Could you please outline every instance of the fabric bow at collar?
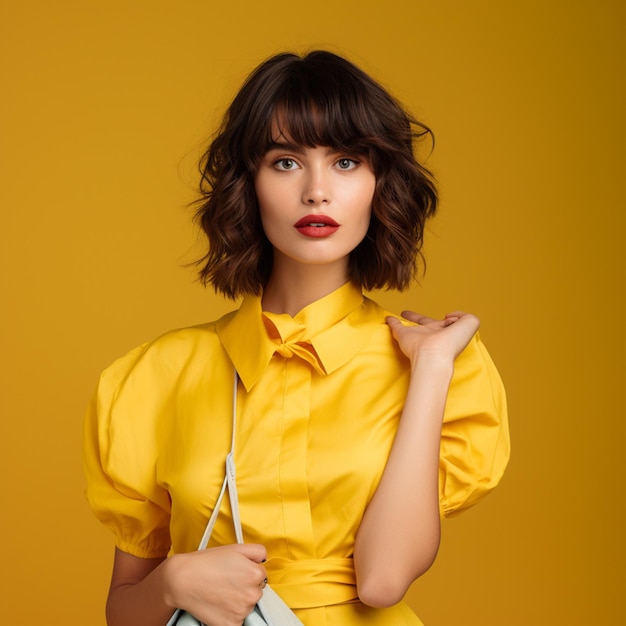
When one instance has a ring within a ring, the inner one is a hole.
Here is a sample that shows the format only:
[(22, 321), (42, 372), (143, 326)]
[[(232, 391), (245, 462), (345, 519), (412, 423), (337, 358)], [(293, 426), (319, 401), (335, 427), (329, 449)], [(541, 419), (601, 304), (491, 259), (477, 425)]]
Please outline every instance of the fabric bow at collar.
[(327, 375), (348, 362), (370, 339), (373, 332), (381, 325), (386, 327), (383, 310), (363, 295), (360, 286), (347, 283), (340, 288), (306, 307), (294, 316), (263, 312), (260, 297), (248, 297), (244, 299), (239, 310), (226, 315), (217, 322), (216, 328), (220, 341), (237, 370), (244, 387), (249, 391), (260, 378), (275, 354), (286, 359), (296, 357), (308, 362), (318, 374)]

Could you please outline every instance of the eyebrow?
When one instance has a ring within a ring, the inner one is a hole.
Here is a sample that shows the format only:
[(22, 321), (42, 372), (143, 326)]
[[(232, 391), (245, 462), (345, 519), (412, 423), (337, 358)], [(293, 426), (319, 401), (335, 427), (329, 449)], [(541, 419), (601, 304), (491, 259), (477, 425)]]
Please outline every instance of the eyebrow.
[[(266, 147), (264, 153), (267, 153), (276, 150), (284, 151), (298, 154), (302, 154), (306, 151), (304, 147), (290, 142), (270, 142)], [(336, 153), (343, 152), (345, 151), (332, 146), (327, 146), (326, 154), (329, 155)]]
[(267, 145), (265, 149), (265, 153), (267, 153), (274, 150), (278, 150), (292, 152), (300, 153), (300, 155), (304, 151), (302, 147), (292, 143), (288, 142), (272, 142)]

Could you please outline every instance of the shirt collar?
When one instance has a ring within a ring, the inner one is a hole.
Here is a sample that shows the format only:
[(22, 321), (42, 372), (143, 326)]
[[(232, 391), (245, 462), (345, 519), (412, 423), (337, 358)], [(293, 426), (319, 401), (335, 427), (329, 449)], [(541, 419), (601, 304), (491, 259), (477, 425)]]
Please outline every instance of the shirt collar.
[(293, 317), (286, 314), (276, 314), (262, 311), (260, 296), (249, 296), (244, 299), (239, 310), (220, 319), (217, 324), (217, 332), (221, 342), (237, 370), (246, 389), (250, 390), (262, 375), (274, 354), (284, 344), (311, 345), (316, 363), (312, 363), (320, 374), (329, 374), (351, 359), (366, 344), (374, 329), (374, 325), (364, 323), (371, 320), (380, 320), (380, 309), (370, 300), (364, 297), (359, 286), (349, 282), (338, 289), (304, 308)]

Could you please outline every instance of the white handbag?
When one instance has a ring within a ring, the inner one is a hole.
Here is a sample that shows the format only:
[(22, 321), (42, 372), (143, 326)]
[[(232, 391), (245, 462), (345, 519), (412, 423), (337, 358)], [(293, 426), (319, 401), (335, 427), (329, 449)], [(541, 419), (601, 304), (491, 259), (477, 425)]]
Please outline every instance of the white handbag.
[[(199, 545), (198, 550), (206, 549), (219, 513), (226, 488), (228, 488), (229, 497), (236, 538), (238, 543), (244, 543), (240, 518), (238, 497), (236, 483), (236, 475), (234, 458), (236, 422), (236, 408), (238, 377), (235, 370), (234, 378), (233, 399), (233, 421), (231, 449), (226, 459), (226, 466), (225, 477), (213, 511)], [(243, 626), (304, 626), (301, 622), (275, 591), (267, 584), (263, 590), (263, 595), (253, 610), (244, 620)], [(166, 626), (206, 626), (188, 613), (178, 609), (167, 622)]]

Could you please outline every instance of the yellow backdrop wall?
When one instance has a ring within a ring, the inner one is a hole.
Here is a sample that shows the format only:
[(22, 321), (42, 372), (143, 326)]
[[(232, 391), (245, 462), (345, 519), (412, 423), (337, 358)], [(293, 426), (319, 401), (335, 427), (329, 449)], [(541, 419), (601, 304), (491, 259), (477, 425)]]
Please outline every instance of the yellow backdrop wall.
[(521, 2), (442, 0), (281, 3), (142, 0), (32, 2), (0, 4), (2, 164), (0, 242), (2, 356), (0, 443), (2, 571), (0, 614), (7, 625), (104, 625), (103, 608), (113, 548), (111, 538), (93, 519), (84, 501), (80, 443), (83, 411), (100, 370), (131, 347), (170, 328), (214, 318), (233, 306), (198, 287), (184, 262), (193, 258), (195, 236), (185, 204), (193, 197), (194, 160), (223, 108), (247, 72), (259, 61), (277, 50), (325, 47), (347, 55), (377, 77), (436, 131), (437, 143), (431, 162), (441, 184), (443, 206), (427, 237), (428, 272), (421, 285), (404, 294), (379, 294), (385, 306), (438, 314), (461, 306), (482, 316), (482, 333), (508, 386), (514, 457), (501, 487), (478, 508), (444, 524), (443, 544), (437, 564), (410, 590), (410, 601), (428, 626), (615, 625), (626, 620), (623, 601), (617, 602), (625, 547), (619, 513), (622, 496), (621, 444), (624, 440), (624, 333), (622, 329), (624, 202), (624, 3), (620, 0), (528, 0)]

